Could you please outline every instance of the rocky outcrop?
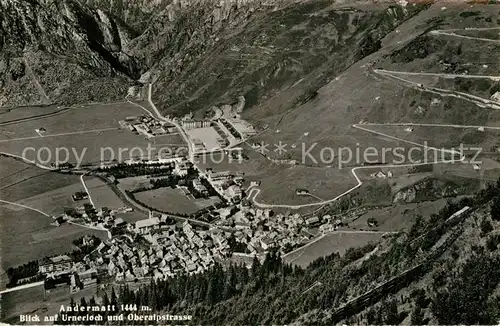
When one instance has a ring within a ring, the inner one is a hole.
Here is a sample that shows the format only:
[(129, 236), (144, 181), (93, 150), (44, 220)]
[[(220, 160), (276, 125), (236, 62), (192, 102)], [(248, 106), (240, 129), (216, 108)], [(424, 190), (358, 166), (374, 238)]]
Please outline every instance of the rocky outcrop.
[(254, 106), (267, 98), (283, 91), (307, 76), (311, 76), (308, 88), (298, 90), (284, 101), (290, 101), (289, 107), (281, 107), (282, 112), (310, 98), (311, 94), (327, 82), (327, 76), (335, 76), (360, 59), (380, 49), (382, 38), (402, 22), (421, 10), (423, 6), (411, 6), (410, 10), (397, 5), (382, 7), (375, 11), (343, 6), (332, 6), (333, 1), (265, 1), (250, 0), (246, 1), (200, 1), (197, 6), (180, 1), (172, 2), (167, 9), (155, 18), (146, 32), (131, 43), (130, 52), (140, 59), (151, 72), (151, 80), (154, 84), (154, 99), (158, 107), (170, 114), (182, 114), (230, 101), (242, 95), (246, 98), (246, 109)]
[(471, 193), (477, 189), (478, 181), (473, 179), (465, 179), (457, 178), (454, 180), (450, 180), (430, 177), (422, 180), (411, 186), (404, 188), (396, 193), (393, 198), (393, 203), (406, 203), (430, 200), (435, 200), (440, 198), (453, 197), (460, 195), (463, 195)]
[[(2, 0), (0, 4), (0, 88), (0, 105), (17, 105), (54, 102), (82, 102), (113, 98), (121, 95), (123, 87), (139, 76), (139, 64), (123, 50), (134, 36), (129, 28), (102, 11), (83, 6), (78, 2), (70, 0), (59, 1), (45, 0), (36, 1)], [(81, 92), (75, 92), (74, 85), (79, 85)]]

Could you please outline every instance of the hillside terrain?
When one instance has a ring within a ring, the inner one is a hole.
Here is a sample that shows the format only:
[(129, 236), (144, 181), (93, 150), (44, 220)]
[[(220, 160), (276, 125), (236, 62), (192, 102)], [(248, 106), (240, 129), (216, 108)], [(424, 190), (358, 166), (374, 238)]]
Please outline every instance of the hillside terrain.
[(265, 111), (267, 115), (281, 113), (294, 108), (309, 97), (330, 78), (337, 75), (362, 58), (378, 50), (380, 46), (380, 39), (402, 22), (423, 8), (423, 6), (404, 8), (398, 6), (364, 7), (337, 7), (330, 1), (311, 1), (286, 7), (280, 10), (257, 10), (249, 19), (236, 14), (221, 18), (215, 13), (208, 17), (209, 25), (204, 16), (191, 15), (186, 23), (193, 30), (191, 35), (178, 35), (179, 28), (168, 32), (176, 36), (167, 45), (167, 49), (175, 49), (183, 37), (189, 45), (181, 48), (175, 55), (164, 57), (158, 64), (154, 78), (155, 101), (168, 113), (186, 112), (209, 108), (213, 105), (236, 102), (238, 96), (244, 95), (246, 108), (267, 102), (270, 97), (276, 106)]

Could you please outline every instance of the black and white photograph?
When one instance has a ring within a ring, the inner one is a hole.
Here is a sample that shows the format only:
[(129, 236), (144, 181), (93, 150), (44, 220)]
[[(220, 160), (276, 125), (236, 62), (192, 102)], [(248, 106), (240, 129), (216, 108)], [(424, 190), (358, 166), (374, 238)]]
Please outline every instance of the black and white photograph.
[(0, 0), (0, 325), (260, 325), (500, 325), (500, 0)]

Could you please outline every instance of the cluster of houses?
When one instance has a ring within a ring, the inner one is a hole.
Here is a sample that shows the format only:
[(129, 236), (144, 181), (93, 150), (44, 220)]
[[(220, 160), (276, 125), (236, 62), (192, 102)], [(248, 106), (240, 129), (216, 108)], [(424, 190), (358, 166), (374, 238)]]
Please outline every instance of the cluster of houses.
[[(48, 289), (64, 285), (70, 285), (70, 291), (74, 293), (84, 288), (88, 288), (94, 286), (98, 283), (98, 271), (95, 267), (100, 263), (104, 263), (102, 257), (96, 263), (90, 259), (88, 255), (83, 258), (83, 261), (76, 262), (67, 255), (58, 255), (51, 257), (45, 257), (38, 262), (38, 273), (44, 276), (45, 289)], [(106, 246), (102, 241), (96, 248), (97, 253), (103, 250)], [(85, 236), (83, 239), (83, 245), (86, 245), (85, 241), (95, 241), (89, 236)]]
[(208, 193), (208, 189), (202, 183), (200, 180), (201, 179), (194, 179), (192, 182), (193, 188), (197, 191), (203, 195), (207, 195)]
[(230, 208), (222, 208), (218, 210), (220, 218), (216, 223), (221, 226), (232, 226), (235, 230), (234, 235), (236, 240), (242, 244), (246, 245), (247, 251), (252, 254), (261, 254), (271, 248), (279, 248), (283, 252), (307, 243), (314, 235), (308, 231), (311, 228), (319, 227), (321, 232), (329, 232), (333, 230), (337, 227), (331, 220), (330, 216), (326, 215), (321, 218), (318, 216), (304, 217), (299, 214), (289, 214), (291, 215), (280, 214), (274, 215), (270, 209), (257, 209), (243, 205), (239, 205), (236, 213)]
[(172, 125), (160, 121), (152, 117), (148, 116), (130, 116), (123, 120), (119, 121), (120, 126), (129, 130), (136, 133), (141, 134), (149, 138), (166, 134), (176, 133), (177, 131), (176, 127)]
[(175, 174), (182, 177), (187, 175), (189, 171), (189, 169), (193, 166), (191, 162), (187, 160), (183, 159), (184, 160), (179, 160), (175, 161), (175, 166), (173, 172)]
[(218, 124), (213, 124), (213, 127), (214, 129), (217, 133), (219, 137), (216, 139), (218, 145), (222, 148), (227, 147), (230, 143), (229, 138), (228, 140), (228, 135), (222, 130), (220, 125)]
[[(64, 276), (60, 282), (69, 284), (72, 292), (97, 284), (97, 277), (105, 274), (117, 281), (133, 281), (143, 278), (165, 279), (180, 273), (196, 274), (205, 271), (216, 262), (224, 261), (231, 256), (233, 239), (240, 244), (239, 248), (246, 248), (246, 252), (260, 257), (271, 248), (277, 248), (285, 253), (310, 241), (317, 233), (310, 230), (316, 229), (324, 233), (334, 231), (342, 222), (329, 215), (319, 216), (302, 216), (298, 214), (275, 214), (269, 209), (256, 209), (244, 201), (214, 211), (217, 218), (214, 226), (207, 230), (194, 229), (188, 221), (173, 224), (168, 215), (150, 212), (149, 218), (132, 223), (124, 223), (120, 233), (111, 235), (109, 241), (103, 242), (90, 254), (86, 255), (81, 262), (72, 262), (70, 257), (64, 255), (44, 259), (39, 265), (39, 272), (55, 279), (59, 276)], [(133, 242), (137, 235), (143, 238), (144, 242)], [(105, 211), (101, 209), (99, 215), (106, 215)], [(111, 230), (117, 230), (116, 226)]]
[(370, 174), (370, 177), (373, 178), (385, 179), (386, 178), (392, 178), (393, 176), (392, 170), (391, 172), (390, 170), (385, 173), (382, 171), (375, 172)]
[(207, 179), (213, 187), (227, 199), (230, 200), (237, 201), (241, 200), (243, 196), (243, 192), (241, 187), (243, 182), (243, 175), (235, 175), (228, 171), (215, 172), (209, 168), (206, 172)]
[(129, 212), (133, 211), (133, 209), (129, 207), (123, 207), (116, 209), (110, 209), (106, 207), (102, 207), (97, 210), (89, 203), (85, 203), (83, 206), (74, 208), (74, 211), (69, 211), (64, 214), (60, 217), (63, 221), (79, 221), (83, 220), (86, 225), (103, 229), (120, 228), (126, 227), (126, 222), (121, 218), (116, 216), (117, 214)]
[[(82, 261), (74, 262), (67, 254), (43, 259), (39, 264), (39, 273), (46, 275), (47, 288), (62, 285), (69, 285), (72, 293), (96, 284), (101, 276), (107, 275), (118, 282), (127, 281), (133, 281), (144, 278), (165, 279), (180, 273), (194, 274), (202, 272), (211, 267), (216, 261), (220, 262), (231, 256), (228, 240), (230, 233), (217, 228), (212, 228), (208, 230), (197, 230), (187, 221), (181, 224), (166, 224), (167, 217), (152, 217), (129, 225), (127, 229), (128, 233), (123, 233), (119, 236), (115, 236), (108, 241), (102, 242), (89, 254), (83, 257)], [(133, 241), (133, 233), (139, 234), (148, 242), (138, 243)]]
[(151, 244), (146, 248), (132, 247), (119, 238), (112, 239), (109, 249), (104, 254), (104, 258), (107, 262), (107, 273), (118, 281), (130, 281), (146, 277), (152, 277), (157, 280), (173, 276), (178, 273), (199, 273), (207, 269), (217, 261), (221, 261), (229, 255), (229, 247), (224, 232), (218, 229), (213, 229), (205, 231), (195, 230), (187, 221), (180, 225), (170, 225), (162, 224), (162, 218), (154, 217), (149, 219), (136, 222), (134, 231), (142, 235)]

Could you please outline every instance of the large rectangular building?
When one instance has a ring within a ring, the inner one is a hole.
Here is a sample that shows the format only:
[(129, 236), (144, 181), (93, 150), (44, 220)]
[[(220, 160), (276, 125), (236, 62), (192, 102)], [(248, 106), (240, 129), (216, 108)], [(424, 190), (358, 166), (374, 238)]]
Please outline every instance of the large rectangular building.
[(210, 171), (209, 170), (208, 175), (209, 180), (213, 182), (218, 181), (226, 181), (231, 179), (232, 177), (232, 175), (230, 171), (218, 172), (214, 172)]
[(208, 120), (197, 121), (193, 120), (186, 120), (182, 122), (182, 124), (183, 128), (188, 129), (203, 128), (210, 127), (211, 122)]
[(152, 218), (144, 219), (145, 220), (140, 220), (135, 223), (135, 231), (139, 234), (146, 234), (159, 227), (160, 220), (157, 216)]
[(71, 268), (72, 260), (69, 256), (65, 255), (56, 256), (42, 259), (39, 263), (39, 272), (43, 274), (57, 273), (61, 273), (68, 272)]

